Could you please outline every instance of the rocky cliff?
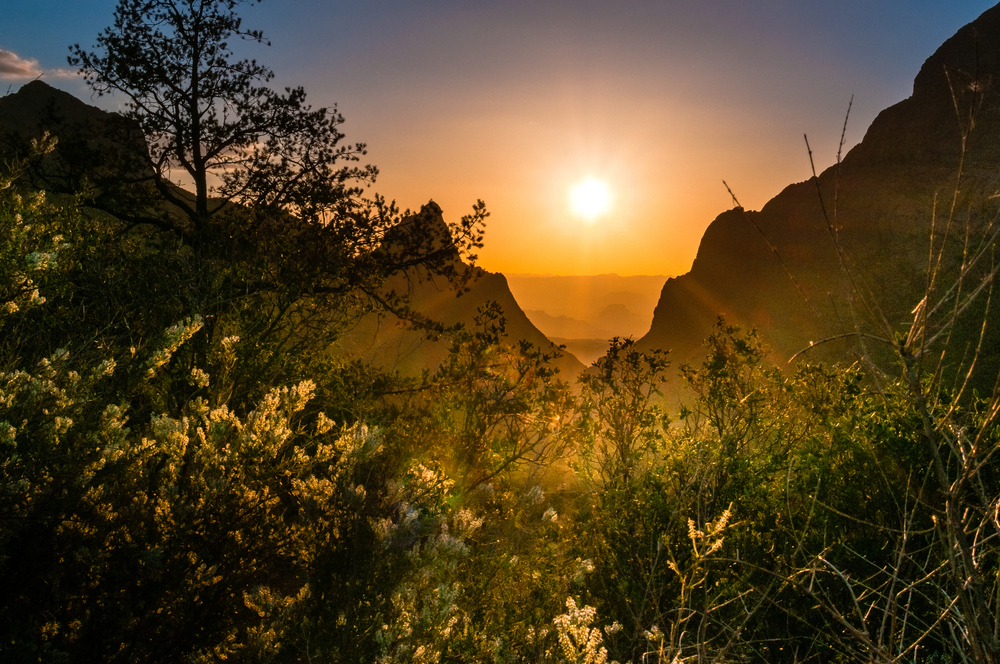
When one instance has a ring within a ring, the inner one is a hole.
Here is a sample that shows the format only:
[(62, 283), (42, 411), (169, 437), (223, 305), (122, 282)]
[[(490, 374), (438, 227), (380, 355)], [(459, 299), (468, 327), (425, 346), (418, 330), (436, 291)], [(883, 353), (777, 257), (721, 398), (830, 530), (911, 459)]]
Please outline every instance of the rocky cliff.
[[(393, 278), (385, 289), (407, 297), (411, 309), (445, 326), (463, 325), (472, 330), (479, 309), (491, 301), (499, 304), (505, 316), (507, 337), (512, 344), (520, 340), (527, 340), (547, 353), (557, 350), (549, 339), (532, 324), (514, 298), (504, 275), (465, 265), (456, 253), (454, 260), (456, 273), (468, 273), (467, 291), (460, 295), (447, 280), (430, 276), (417, 269)], [(352, 328), (345, 333), (340, 344), (341, 352), (411, 376), (419, 375), (422, 370), (436, 368), (447, 355), (449, 345), (445, 338), (435, 339), (420, 329), (411, 327), (399, 317), (390, 313), (366, 315)], [(404, 222), (410, 231), (435, 236), (448, 232), (441, 208), (432, 201), (422, 207), (421, 211)], [(585, 366), (570, 353), (564, 352), (552, 362), (560, 371), (560, 377), (572, 383)]]
[[(961, 29), (928, 59), (916, 77), (911, 97), (881, 112), (859, 144), (838, 164), (811, 180), (789, 186), (758, 211), (730, 210), (720, 215), (707, 229), (690, 272), (665, 282), (649, 333), (639, 341), (640, 348), (671, 348), (676, 363), (699, 361), (703, 340), (720, 314), (730, 322), (759, 328), (775, 359), (783, 362), (804, 349), (806, 359), (849, 361), (864, 352), (888, 361), (895, 336), (906, 334), (914, 320), (913, 308), (928, 295), (927, 340), (940, 330), (933, 356), (955, 370), (975, 349), (984, 318), (988, 319), (980, 369), (995, 378), (999, 345), (997, 313), (987, 313), (985, 289), (951, 326), (952, 314), (976, 286), (990, 279), (1000, 173), (1000, 5)], [(949, 290), (962, 272), (961, 289)], [(970, 264), (979, 251), (979, 263)]]

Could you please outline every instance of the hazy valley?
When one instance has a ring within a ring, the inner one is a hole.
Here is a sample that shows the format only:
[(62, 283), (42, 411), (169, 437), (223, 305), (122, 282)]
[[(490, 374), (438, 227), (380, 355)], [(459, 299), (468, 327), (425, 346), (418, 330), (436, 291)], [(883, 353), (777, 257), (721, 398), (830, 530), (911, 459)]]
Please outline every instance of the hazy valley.
[(649, 331), (653, 312), (667, 276), (621, 276), (614, 274), (570, 277), (566, 276), (507, 274), (506, 278), (511, 291), (521, 308), (536, 327), (555, 343), (567, 346), (567, 350), (588, 365), (604, 354), (610, 339), (616, 337), (638, 339)]

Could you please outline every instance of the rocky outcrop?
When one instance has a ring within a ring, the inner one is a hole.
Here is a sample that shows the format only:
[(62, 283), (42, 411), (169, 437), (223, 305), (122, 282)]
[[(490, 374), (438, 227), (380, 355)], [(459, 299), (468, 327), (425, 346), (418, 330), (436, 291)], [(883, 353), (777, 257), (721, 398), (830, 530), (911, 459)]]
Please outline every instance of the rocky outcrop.
[[(452, 274), (467, 276), (464, 293), (457, 290), (448, 279), (430, 275), (418, 268), (393, 278), (385, 287), (385, 291), (405, 296), (411, 309), (420, 315), (448, 327), (460, 324), (472, 330), (480, 308), (492, 301), (499, 305), (505, 315), (507, 339), (513, 344), (525, 339), (546, 352), (557, 351), (551, 341), (531, 323), (512, 295), (504, 275), (469, 266), (454, 252)], [(424, 370), (434, 371), (447, 356), (449, 344), (446, 338), (439, 338), (391, 313), (364, 315), (340, 340), (340, 352), (349, 356), (373, 362), (387, 369), (399, 371), (402, 375), (417, 376)], [(403, 221), (398, 231), (400, 235), (428, 238), (436, 246), (449, 246), (448, 229), (440, 207), (431, 200), (417, 214)], [(586, 367), (571, 354), (563, 351), (552, 363), (560, 372), (560, 378), (573, 383), (577, 374)], [(386, 235), (391, 252), (394, 233)], [(405, 242), (412, 244), (412, 237)]]
[[(702, 356), (702, 342), (720, 314), (730, 322), (757, 327), (781, 363), (814, 343), (833, 338), (802, 355), (811, 360), (847, 360), (862, 351), (887, 360), (892, 354), (886, 343), (857, 335), (858, 331), (883, 338), (908, 333), (916, 304), (927, 294), (929, 303), (944, 302), (927, 321), (927, 330), (942, 329), (954, 308), (946, 289), (956, 281), (963, 258), (992, 244), (1000, 179), (1000, 5), (960, 30), (928, 59), (916, 77), (912, 96), (882, 112), (871, 125), (863, 141), (817, 179), (789, 186), (758, 211), (730, 210), (720, 215), (707, 229), (690, 272), (665, 282), (649, 333), (638, 342), (641, 348), (670, 348), (677, 362), (695, 362)], [(935, 351), (946, 351), (945, 365), (956, 369), (975, 347), (986, 311), (984, 296), (961, 316), (948, 343), (938, 343)], [(997, 315), (990, 312), (980, 366), (986, 384), (997, 374), (1000, 345)], [(988, 275), (992, 256), (967, 275), (963, 294)], [(934, 281), (927, 276), (940, 257), (940, 271)]]
[(38, 79), (22, 86), (17, 93), (0, 98), (0, 156), (7, 160), (28, 155), (32, 141), (47, 133), (57, 140), (55, 151), (31, 170), (35, 185), (50, 191), (75, 193), (85, 186), (118, 187), (123, 176), (135, 181), (151, 175), (149, 157), (142, 130), (133, 122), (116, 113), (110, 113), (89, 105), (70, 94), (52, 87)]

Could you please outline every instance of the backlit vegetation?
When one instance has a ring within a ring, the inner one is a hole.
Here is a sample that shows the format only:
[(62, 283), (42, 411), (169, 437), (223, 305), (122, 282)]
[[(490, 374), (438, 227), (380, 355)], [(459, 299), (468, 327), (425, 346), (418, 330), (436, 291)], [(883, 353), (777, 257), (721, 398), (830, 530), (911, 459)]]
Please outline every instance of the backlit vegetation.
[[(555, 373), (550, 354), (506, 336), (503, 311), (487, 304), (469, 329), (443, 331), (451, 348), (439, 370), (409, 380), (336, 355), (331, 345), (358, 312), (406, 306), (377, 288), (391, 276), (415, 267), (462, 281), (435, 238), (407, 237), (396, 210), (353, 186), (371, 170), (338, 171), (333, 190), (318, 181), (287, 199), (248, 197), (251, 187), (278, 187), (306, 166), (251, 154), (221, 185), (232, 194), (219, 209), (200, 187), (192, 207), (168, 205), (177, 194), (155, 169), (139, 172), (127, 194), (111, 189), (48, 196), (30, 186), (32, 170), (52, 166), (56, 140), (46, 137), (0, 173), (0, 659), (4, 661), (543, 662), (995, 662), (1000, 656), (1000, 481), (998, 459), (1000, 401), (992, 394), (954, 391), (920, 363), (930, 352), (926, 303), (897, 344), (897, 372), (870, 364), (770, 366), (757, 333), (719, 321), (707, 340), (702, 364), (672, 367), (666, 352), (642, 353), (621, 339), (580, 379)], [(452, 250), (467, 257), (480, 240), (485, 210), (480, 206), (452, 231)], [(144, 7), (231, 12), (236, 2), (121, 2), (119, 21)], [(669, 378), (685, 385), (681, 408), (669, 408), (659, 390)]]

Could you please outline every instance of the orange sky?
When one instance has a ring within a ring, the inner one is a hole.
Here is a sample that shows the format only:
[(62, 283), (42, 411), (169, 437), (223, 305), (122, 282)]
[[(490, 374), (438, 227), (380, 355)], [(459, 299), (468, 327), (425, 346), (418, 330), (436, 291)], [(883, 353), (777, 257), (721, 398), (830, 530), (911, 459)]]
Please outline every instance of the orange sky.
[[(688, 271), (705, 227), (732, 203), (721, 181), (727, 180), (745, 207), (756, 210), (785, 186), (811, 175), (802, 135), (808, 133), (820, 168), (832, 165), (850, 96), (856, 97), (847, 134), (848, 148), (858, 142), (877, 112), (907, 96), (920, 65), (945, 39), (994, 3), (987, 0), (845, 0), (833, 4), (798, 0), (621, 0), (495, 0), (342, 0), (268, 0), (243, 10), (245, 26), (264, 29), (273, 44), (246, 52), (276, 70), (275, 86), (304, 85), (314, 105), (339, 105), (349, 141), (365, 141), (381, 175), (374, 190), (412, 209), (433, 198), (452, 220), (468, 212), (477, 199), (483, 199), (491, 213), (480, 265), (495, 272), (568, 274), (678, 274)], [(91, 44), (111, 18), (115, 0), (0, 0), (0, 87), (14, 89), (36, 75), (89, 101), (81, 83), (62, 72), (69, 43)], [(569, 212), (569, 188), (587, 176), (606, 180), (614, 197), (613, 213), (591, 225)]]

